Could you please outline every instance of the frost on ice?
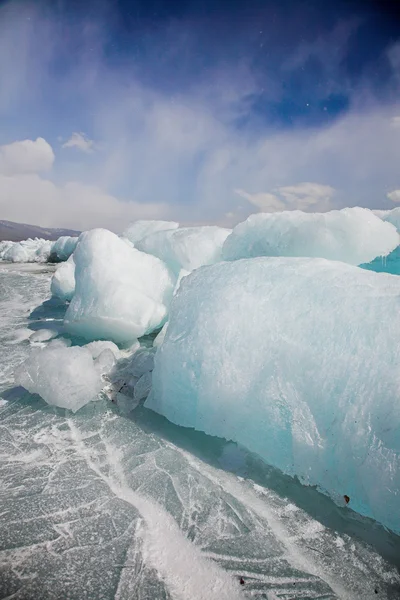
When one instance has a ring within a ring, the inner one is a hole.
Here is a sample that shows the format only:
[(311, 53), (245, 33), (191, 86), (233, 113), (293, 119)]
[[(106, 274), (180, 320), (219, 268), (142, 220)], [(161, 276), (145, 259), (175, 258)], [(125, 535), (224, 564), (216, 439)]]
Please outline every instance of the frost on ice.
[(40, 395), (48, 404), (63, 408), (71, 409), (74, 413), (95, 398), (104, 386), (102, 375), (108, 372), (114, 364), (114, 356), (110, 349), (104, 349), (94, 361), (90, 349), (79, 347), (66, 347), (60, 344), (49, 344), (46, 348), (33, 350), (28, 359), (19, 366), (15, 373), (15, 382), (29, 391)]
[(98, 229), (83, 233), (74, 254), (76, 289), (64, 319), (64, 324), (69, 332), (89, 340), (107, 339), (119, 343), (128, 343), (162, 326), (165, 321), (175, 282), (164, 263), (157, 258), (146, 254), (130, 247), (114, 234), (106, 230)]
[(245, 221), (237, 225), (223, 246), (222, 255), (224, 260), (232, 260), (262, 256), (291, 256), (318, 257), (346, 262), (355, 265), (370, 262), (378, 256), (386, 256), (399, 245), (400, 239), (396, 229), (389, 222), (385, 223), (368, 209), (355, 207), (323, 213), (305, 213), (301, 211), (289, 211), (277, 213), (265, 213), (253, 214)]
[(157, 350), (152, 391), (146, 405), (177, 424), (190, 427), (240, 443), (286, 473), (299, 476), (304, 483), (318, 486), (335, 498), (351, 497), (351, 508), (376, 519), (393, 530), (400, 531), (399, 505), (400, 481), (400, 321), (398, 317), (400, 297), (400, 278), (391, 275), (375, 273), (342, 263), (312, 258), (254, 258), (205, 267), (184, 278), (172, 303), (164, 341)]
[(189, 272), (201, 266), (212, 264), (221, 260), (221, 252), (222, 246), (231, 230), (215, 226), (205, 226), (201, 227), (189, 227), (159, 232), (149, 235), (134, 245), (140, 250), (155, 256), (164, 261), (177, 277), (181, 270)]

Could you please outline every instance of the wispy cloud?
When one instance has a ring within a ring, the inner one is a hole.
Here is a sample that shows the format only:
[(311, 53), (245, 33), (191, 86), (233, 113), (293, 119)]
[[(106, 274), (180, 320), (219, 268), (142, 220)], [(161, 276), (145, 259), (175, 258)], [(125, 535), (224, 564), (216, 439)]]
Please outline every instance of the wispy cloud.
[[(250, 211), (292, 209), (318, 210), (357, 204), (384, 209), (390, 205), (389, 191), (399, 189), (400, 144), (397, 123), (400, 107), (396, 97), (378, 98), (368, 86), (368, 70), (358, 86), (350, 77), (342, 77), (341, 67), (345, 50), (357, 31), (357, 23), (346, 20), (331, 27), (329, 37), (312, 35), (305, 26), (293, 35), (296, 18), (276, 24), (275, 29), (243, 25), (241, 38), (229, 37), (221, 24), (221, 38), (206, 44), (210, 30), (200, 31), (199, 25), (177, 20), (156, 32), (146, 31), (131, 54), (123, 48), (109, 60), (111, 49), (109, 33), (103, 22), (95, 23), (83, 20), (78, 26), (41, 14), (34, 4), (15, 11), (13, 3), (0, 11), (0, 79), (11, 83), (7, 90), (0, 89), (0, 110), (5, 124), (0, 134), (0, 142), (6, 145), (13, 140), (44, 138), (56, 148), (56, 159), (46, 178), (26, 176), (39, 171), (38, 167), (19, 167), (10, 159), (1, 172), (12, 179), (0, 187), (1, 212), (26, 221), (33, 206), (37, 213), (41, 196), (47, 189), (46, 217), (52, 224), (85, 227), (110, 221), (117, 230), (135, 215), (171, 218), (183, 222), (220, 222), (244, 219)], [(334, 117), (321, 121), (306, 120), (307, 111), (323, 111), (326, 95), (345, 94), (349, 105)], [(304, 116), (283, 127), (277, 112), (288, 101), (304, 105)], [(390, 81), (395, 86), (400, 69), (395, 46), (387, 52)], [(56, 139), (61, 133), (65, 146), (89, 154), (83, 162), (81, 153), (57, 150)], [(310, 98), (311, 93), (321, 80), (327, 84)], [(96, 145), (90, 138), (101, 141), (101, 152), (92, 152)], [(72, 189), (82, 201), (71, 201)], [(24, 182), (16, 181), (18, 173), (23, 175)]]
[(387, 196), (389, 199), (390, 200), (395, 203), (400, 203), (400, 189), (396, 189), (398, 190), (394, 190), (388, 193)]
[(62, 145), (63, 148), (76, 148), (86, 153), (92, 153), (96, 147), (96, 146), (93, 140), (89, 139), (87, 135), (81, 132), (74, 132), (68, 140), (64, 143)]

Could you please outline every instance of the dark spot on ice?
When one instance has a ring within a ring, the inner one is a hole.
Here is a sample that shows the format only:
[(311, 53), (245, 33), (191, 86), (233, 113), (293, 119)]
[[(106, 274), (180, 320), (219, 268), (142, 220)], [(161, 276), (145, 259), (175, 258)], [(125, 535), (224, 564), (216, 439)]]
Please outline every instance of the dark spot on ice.
[(245, 582), (243, 578), (242, 576), (239, 581), (242, 586), (243, 584), (244, 586)]
[(347, 505), (350, 501), (350, 497), (348, 495), (344, 495), (344, 499)]
[(375, 590), (375, 594), (378, 594), (378, 589), (375, 588), (374, 592)]

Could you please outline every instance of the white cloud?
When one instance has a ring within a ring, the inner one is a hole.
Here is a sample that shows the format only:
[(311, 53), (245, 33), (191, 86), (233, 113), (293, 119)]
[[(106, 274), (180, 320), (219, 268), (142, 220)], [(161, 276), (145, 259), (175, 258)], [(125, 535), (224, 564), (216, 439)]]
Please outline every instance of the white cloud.
[(251, 194), (245, 191), (240, 189), (235, 189), (235, 193), (244, 198), (249, 202), (258, 208), (263, 212), (277, 212), (285, 210), (285, 206), (283, 202), (275, 195), (270, 193), (259, 193)]
[(51, 170), (54, 160), (54, 153), (51, 146), (44, 138), (39, 137), (35, 141), (29, 140), (17, 141), (7, 145), (0, 146), (0, 174), (6, 175), (35, 173)]
[(327, 210), (330, 201), (335, 191), (333, 187), (316, 183), (304, 182), (296, 185), (279, 187), (276, 191), (279, 195), (283, 197), (285, 205), (289, 208), (304, 210), (311, 207), (315, 208), (318, 206), (319, 210)]
[(50, 227), (67, 227), (77, 229), (87, 229), (95, 227), (104, 227), (119, 232), (123, 230), (127, 222), (142, 218), (155, 219), (169, 216), (169, 207), (161, 203), (140, 203), (132, 201), (123, 201), (107, 193), (95, 186), (86, 185), (76, 182), (70, 182), (60, 186), (35, 174), (10, 175), (0, 175), (0, 213), (5, 220), (20, 221)]
[(286, 210), (306, 210), (312, 208), (315, 210), (324, 211), (329, 209), (329, 204), (335, 190), (331, 186), (308, 182), (304, 182), (295, 185), (278, 187), (273, 190), (274, 193), (258, 193), (252, 194), (240, 189), (235, 190), (236, 193), (247, 200), (252, 204), (256, 206), (263, 212), (274, 212)]
[(393, 191), (388, 193), (387, 196), (392, 202), (396, 203), (400, 203), (400, 190), (395, 190)]
[(74, 132), (71, 136), (62, 146), (64, 148), (72, 148), (74, 147), (84, 152), (88, 153), (92, 153), (95, 148), (94, 141), (89, 139), (84, 133), (80, 132)]

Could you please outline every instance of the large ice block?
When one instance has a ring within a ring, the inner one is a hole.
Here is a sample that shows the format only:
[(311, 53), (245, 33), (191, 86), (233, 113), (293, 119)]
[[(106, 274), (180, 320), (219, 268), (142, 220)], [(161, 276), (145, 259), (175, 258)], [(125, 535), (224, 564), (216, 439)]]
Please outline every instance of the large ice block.
[(343, 263), (312, 258), (267, 258), (263, 257), (217, 264), (199, 269), (183, 279), (171, 306), (165, 337), (156, 354), (152, 393), (146, 405), (175, 423), (240, 443), (286, 473), (297, 476), (306, 484), (315, 485), (343, 503), (344, 495), (349, 496), (351, 508), (378, 520), (391, 529), (400, 531), (400, 317), (400, 277), (372, 272)]

